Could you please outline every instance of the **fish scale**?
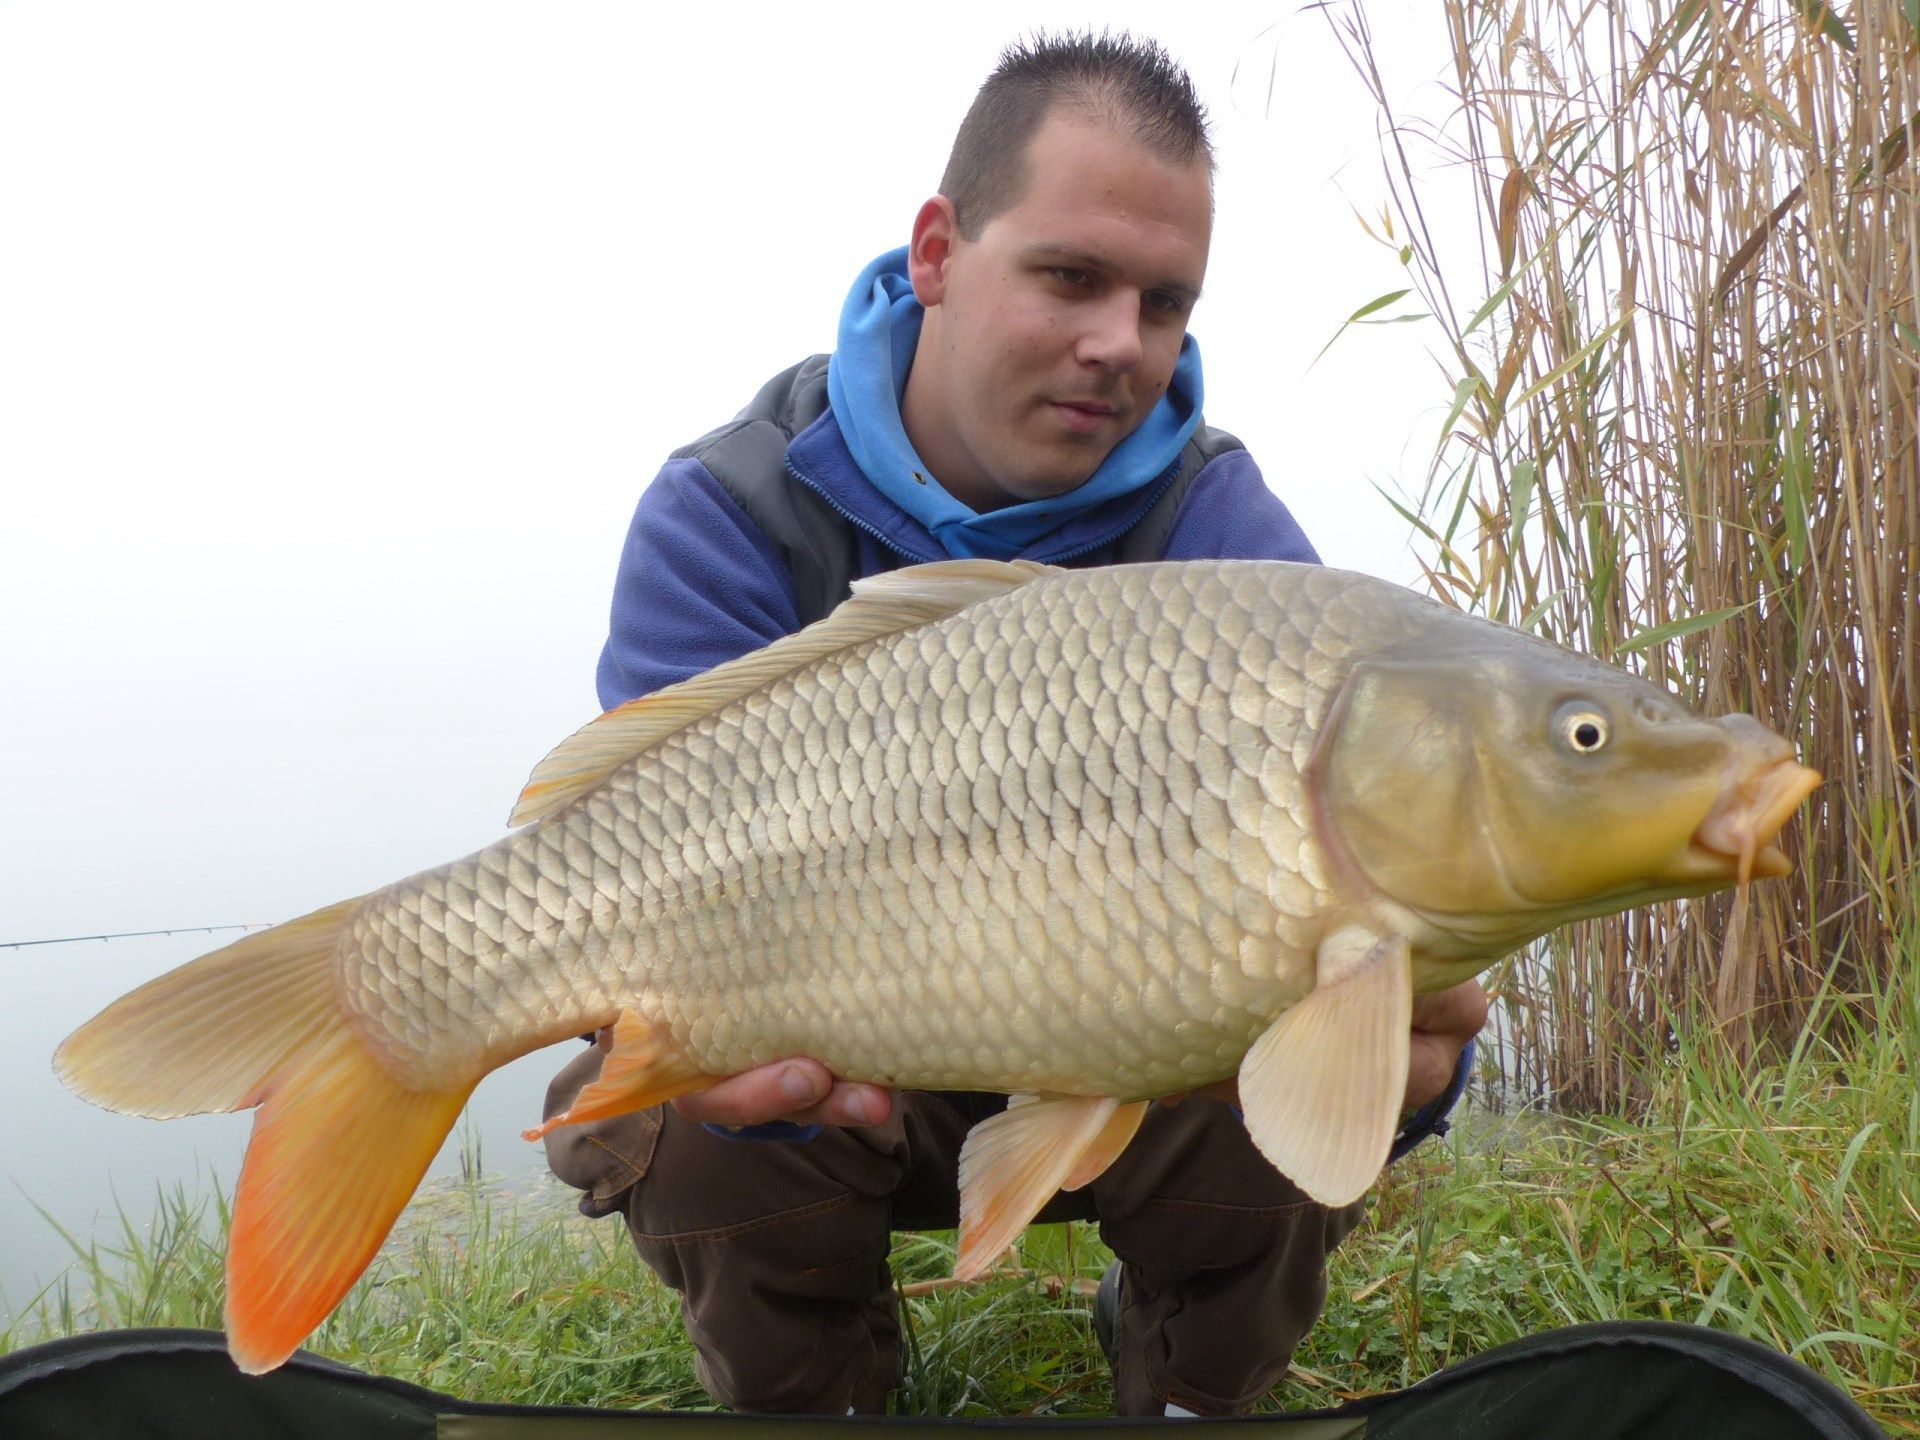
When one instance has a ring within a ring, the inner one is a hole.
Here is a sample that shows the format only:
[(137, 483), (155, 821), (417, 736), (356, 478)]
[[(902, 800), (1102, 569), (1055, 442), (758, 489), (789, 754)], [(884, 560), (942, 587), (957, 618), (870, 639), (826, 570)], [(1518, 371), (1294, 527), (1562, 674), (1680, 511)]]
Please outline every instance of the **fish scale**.
[[(1278, 588), (1255, 567), (1135, 567), (1046, 578), (932, 624), (861, 645), (742, 697), (646, 750), (583, 800), (464, 861), (369, 896), (346, 944), (342, 987), (363, 1031), (395, 1072), (426, 1089), (525, 1050), (527, 1037), (571, 1034), (623, 1006), (637, 1006), (703, 1068), (724, 1074), (789, 1053), (810, 1053), (844, 1076), (934, 1087), (1137, 1095), (1227, 1074), (1270, 1016), (1309, 989), (1322, 894), (1292, 772), (1344, 666), (1316, 646), (1348, 642), (1369, 616), (1310, 569)], [(1405, 628), (1421, 611), (1383, 588), (1370, 623)]]

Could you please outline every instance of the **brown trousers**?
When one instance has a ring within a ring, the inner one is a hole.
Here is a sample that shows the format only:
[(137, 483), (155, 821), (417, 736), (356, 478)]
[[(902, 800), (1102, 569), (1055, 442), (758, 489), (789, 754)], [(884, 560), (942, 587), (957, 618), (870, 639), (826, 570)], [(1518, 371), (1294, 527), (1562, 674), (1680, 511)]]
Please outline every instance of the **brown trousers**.
[[(665, 1107), (551, 1133), (545, 1143), (554, 1174), (586, 1193), (580, 1208), (593, 1217), (623, 1212), (641, 1258), (679, 1295), (701, 1383), (716, 1401), (738, 1411), (770, 1413), (880, 1413), (902, 1374), (900, 1330), (888, 1260), (891, 1230), (953, 1227), (957, 1222), (957, 1160), (968, 1126), (1005, 1104), (992, 1096), (902, 1092), (885, 1126), (824, 1130), (811, 1141), (743, 1140), (720, 1137)], [(1115, 1343), (1116, 1413), (1158, 1416), (1169, 1400), (1206, 1415), (1246, 1409), (1277, 1384), (1325, 1301), (1325, 1259), (1360, 1219), (1361, 1204), (1332, 1212), (1306, 1198), (1263, 1159), (1227, 1106), (1198, 1099), (1175, 1107), (1154, 1105), (1125, 1154), (1093, 1185), (1050, 1201), (1039, 1220), (1098, 1219), (1102, 1238), (1126, 1264)], [(599, 1071), (602, 1052), (590, 1046), (554, 1079), (545, 1106), (551, 1116)]]

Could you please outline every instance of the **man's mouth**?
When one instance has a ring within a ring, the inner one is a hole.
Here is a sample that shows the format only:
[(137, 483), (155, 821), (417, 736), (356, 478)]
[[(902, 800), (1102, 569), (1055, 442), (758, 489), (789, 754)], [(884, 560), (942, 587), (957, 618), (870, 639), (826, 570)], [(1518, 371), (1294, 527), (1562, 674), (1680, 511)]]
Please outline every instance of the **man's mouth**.
[(1116, 406), (1107, 402), (1092, 400), (1054, 400), (1048, 402), (1050, 409), (1075, 433), (1092, 434), (1106, 427), (1118, 412)]

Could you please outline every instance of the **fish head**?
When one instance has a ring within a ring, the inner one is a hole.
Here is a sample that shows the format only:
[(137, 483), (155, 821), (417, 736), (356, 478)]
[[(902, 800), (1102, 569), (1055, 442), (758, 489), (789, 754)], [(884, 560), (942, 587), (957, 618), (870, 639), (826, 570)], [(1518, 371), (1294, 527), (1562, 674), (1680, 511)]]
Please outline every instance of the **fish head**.
[(1356, 665), (1331, 710), (1309, 773), (1317, 827), (1349, 878), (1448, 929), (1514, 943), (1570, 920), (1789, 873), (1790, 863), (1772, 840), (1822, 777), (1798, 762), (1791, 744), (1748, 715), (1705, 718), (1674, 696), (1622, 671), (1512, 631), (1477, 624), (1463, 636), (1440, 634)]

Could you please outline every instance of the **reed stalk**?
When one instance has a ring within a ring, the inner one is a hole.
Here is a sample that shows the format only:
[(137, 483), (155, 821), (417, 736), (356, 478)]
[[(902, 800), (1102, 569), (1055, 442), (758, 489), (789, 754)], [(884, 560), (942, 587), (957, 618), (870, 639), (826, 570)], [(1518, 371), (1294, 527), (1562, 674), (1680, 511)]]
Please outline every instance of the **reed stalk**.
[[(1920, 599), (1920, 213), (1910, 146), (1920, 119), (1920, 4), (1865, 0), (1842, 15), (1813, 0), (1438, 0), (1453, 50), (1453, 110), (1439, 126), (1404, 121), (1390, 103), (1363, 3), (1328, 13), (1378, 103), (1389, 200), (1375, 233), (1393, 247), (1437, 328), (1450, 396), (1429, 474), (1395, 502), (1415, 528), (1428, 581), (1438, 597), (1640, 671), (1714, 713), (1747, 710), (1790, 737), (1827, 779), (1782, 840), (1796, 867), (1791, 879), (1579, 925), (1501, 974), (1500, 1072), (1510, 1090), (1580, 1108), (1645, 1101), (1650, 1062), (1676, 1044), (1676, 1015), (1711, 1023), (1740, 1055), (1792, 1043), (1824, 983), (1861, 993), (1895, 964), (1894, 927), (1913, 902), (1920, 845), (1920, 666), (1911, 629)], [(1470, 244), (1433, 218), (1465, 200), (1477, 219)]]

